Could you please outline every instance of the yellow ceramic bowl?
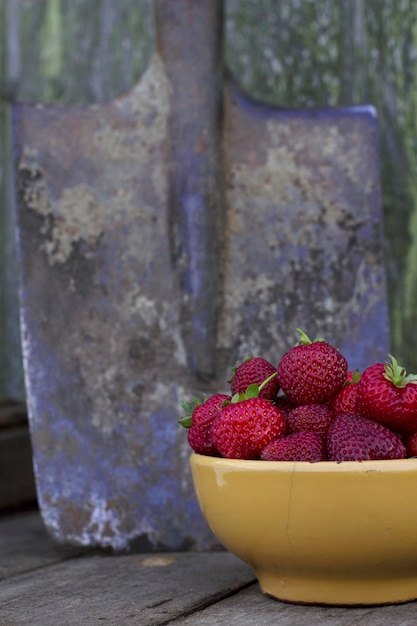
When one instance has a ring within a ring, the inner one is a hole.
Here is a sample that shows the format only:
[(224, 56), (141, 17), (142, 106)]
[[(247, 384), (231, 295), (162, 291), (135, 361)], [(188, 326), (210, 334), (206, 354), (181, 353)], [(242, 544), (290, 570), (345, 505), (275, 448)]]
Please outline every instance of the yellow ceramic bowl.
[(284, 601), (338, 605), (362, 605), (396, 603), (417, 599), (417, 459), (334, 463), (279, 462), (231, 460), (192, 454), (190, 460), (195, 491), (203, 514), (216, 537), (226, 548), (253, 567), (263, 592)]

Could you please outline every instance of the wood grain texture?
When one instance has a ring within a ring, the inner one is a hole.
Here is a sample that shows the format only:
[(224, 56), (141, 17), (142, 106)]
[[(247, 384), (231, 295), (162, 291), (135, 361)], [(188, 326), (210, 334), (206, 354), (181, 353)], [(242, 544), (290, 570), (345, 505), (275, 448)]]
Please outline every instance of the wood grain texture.
[(385, 626), (414, 626), (417, 621), (417, 603), (379, 607), (329, 607), (294, 605), (280, 602), (262, 594), (249, 568), (227, 552), (207, 553), (135, 554), (113, 555), (87, 552), (82, 555), (54, 544), (47, 535), (38, 514), (28, 514), (0, 520), (0, 626), (57, 626), (72, 626), (104, 624), (111, 626), (153, 626), (171, 624), (182, 626), (324, 626), (356, 626), (360, 625)]
[(165, 624), (179, 617), (196, 612), (237, 592), (254, 582), (254, 576), (250, 568), (227, 552), (202, 553), (136, 554), (115, 556), (97, 553), (67, 560), (73, 553), (58, 547), (49, 540), (36, 517), (28, 516), (16, 523), (12, 521), (0, 523), (0, 537), (4, 537), (0, 549), (2, 556), (0, 570), (7, 578), (0, 582), (0, 626), (29, 624), (35, 626), (75, 625), (104, 623), (114, 626), (134, 624), (146, 626)]
[[(36, 570), (50, 564), (59, 562), (76, 555), (80, 555), (83, 551), (79, 548), (61, 546), (54, 542), (48, 534), (38, 512), (28, 512), (0, 518), (0, 581), (29, 571)], [(1, 602), (0, 605), (0, 624), (2, 624), (1, 617)]]
[(287, 604), (268, 597), (261, 593), (258, 585), (253, 585), (248, 588), (207, 608), (203, 611), (176, 621), (177, 626), (214, 626), (263, 626), (357, 626), (361, 625), (384, 626), (414, 626), (417, 618), (417, 603), (412, 603), (396, 606), (355, 608), (310, 606)]
[(10, 507), (28, 502), (36, 502), (36, 494), (32, 464), (32, 452), (28, 426), (24, 426), (11, 429), (7, 429), (0, 430), (0, 509)]
[(6, 398), (0, 398), (0, 511), (9, 510), (14, 507), (33, 505), (36, 501), (36, 492), (32, 462), (32, 452), (26, 408), (25, 403)]

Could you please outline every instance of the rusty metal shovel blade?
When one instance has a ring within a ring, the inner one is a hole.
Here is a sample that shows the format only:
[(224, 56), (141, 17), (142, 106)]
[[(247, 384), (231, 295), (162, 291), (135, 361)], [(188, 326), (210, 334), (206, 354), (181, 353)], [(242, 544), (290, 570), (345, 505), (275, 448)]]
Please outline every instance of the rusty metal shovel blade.
[(39, 503), (46, 526), (58, 541), (115, 548), (206, 549), (217, 544), (198, 510), (189, 473), (186, 434), (178, 425), (182, 401), (197, 393), (226, 389), (232, 363), (252, 352), (275, 361), (296, 340), (295, 328), (326, 336), (345, 353), (352, 369), (386, 357), (389, 341), (382, 246), (377, 128), (374, 110), (369, 107), (307, 111), (280, 110), (253, 102), (222, 78), (221, 37), (222, 2), (156, 2), (157, 51), (139, 84), (127, 95), (111, 103), (86, 107), (14, 105), (13, 116), (22, 341), (28, 405)]

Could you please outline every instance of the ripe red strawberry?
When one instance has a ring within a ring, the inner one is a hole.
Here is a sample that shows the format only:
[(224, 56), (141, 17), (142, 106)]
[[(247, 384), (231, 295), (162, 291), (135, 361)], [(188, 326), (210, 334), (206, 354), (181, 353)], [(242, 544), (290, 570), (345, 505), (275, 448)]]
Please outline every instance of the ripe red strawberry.
[[(272, 363), (261, 357), (255, 357), (251, 356), (233, 368), (233, 374), (230, 380), (232, 396), (233, 394), (245, 392), (248, 387), (252, 384), (256, 384), (261, 385), (262, 382), (276, 372), (276, 368)], [(279, 390), (279, 385), (276, 376), (269, 381), (269, 383), (260, 391), (259, 396), (268, 400), (274, 400)]]
[(225, 400), (230, 402), (231, 398), (228, 394), (216, 393), (201, 403), (197, 398), (193, 398), (192, 403), (182, 403), (184, 409), (187, 415), (178, 422), (188, 430), (187, 435), (188, 441), (192, 449), (197, 453), (211, 456), (219, 454), (212, 440), (212, 429), (213, 423), (222, 409), (222, 404)]
[(322, 436), (326, 435), (331, 422), (334, 416), (333, 410), (329, 406), (323, 405), (314, 404), (310, 405), (301, 405), (291, 410), (287, 416), (287, 434), (303, 431), (313, 432)]
[(292, 402), (284, 395), (279, 395), (274, 401), (275, 406), (287, 417), (288, 413), (297, 406), (296, 404)]
[(343, 387), (336, 393), (331, 405), (335, 414), (350, 413), (357, 413), (356, 401), (358, 388), (358, 383), (360, 379), (360, 373), (357, 370), (349, 372)]
[(287, 397), (298, 405), (307, 404), (321, 404), (329, 400), (342, 386), (346, 379), (347, 373), (347, 361), (339, 351), (331, 345), (323, 340), (317, 339), (312, 342), (301, 330), (297, 329), (301, 337), (299, 343), (284, 354), (277, 367), (279, 385)]
[(371, 419), (398, 433), (402, 433), (407, 435), (417, 431), (417, 375), (406, 375), (405, 369), (398, 365), (397, 360), (391, 356), (391, 363), (376, 363), (365, 369), (358, 384), (357, 399), (357, 412), (364, 417)]
[(285, 436), (270, 443), (264, 448), (261, 454), (261, 459), (268, 461), (299, 461), (318, 462), (327, 460), (325, 438), (316, 433), (305, 431), (301, 431)]
[(417, 457), (417, 432), (415, 432), (407, 438), (406, 443), (407, 456), (410, 457)]
[(263, 448), (271, 441), (284, 435), (286, 424), (284, 415), (269, 401), (259, 397), (247, 397), (251, 394), (254, 388), (257, 395), (257, 386), (249, 387), (245, 394), (235, 395), (230, 404), (226, 404), (213, 424), (212, 437), (214, 444), (222, 457), (238, 459), (258, 459)]
[(354, 414), (343, 414), (335, 417), (330, 426), (327, 436), (327, 450), (329, 460), (338, 462), (347, 461), (379, 460), (388, 459), (401, 459), (406, 457), (406, 449), (399, 436), (377, 422), (368, 419)]

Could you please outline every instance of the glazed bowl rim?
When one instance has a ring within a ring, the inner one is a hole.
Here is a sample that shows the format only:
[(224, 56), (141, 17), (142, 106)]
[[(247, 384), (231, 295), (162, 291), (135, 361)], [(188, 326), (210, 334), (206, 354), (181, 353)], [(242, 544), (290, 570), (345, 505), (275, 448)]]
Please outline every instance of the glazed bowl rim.
[(190, 456), (190, 463), (202, 466), (206, 466), (233, 471), (274, 472), (289, 473), (299, 472), (302, 473), (365, 473), (371, 471), (384, 472), (415, 471), (417, 474), (417, 457), (412, 457), (403, 459), (387, 460), (345, 461), (341, 462), (329, 461), (314, 462), (294, 461), (276, 461), (252, 460), (233, 459), (204, 455), (192, 452)]

